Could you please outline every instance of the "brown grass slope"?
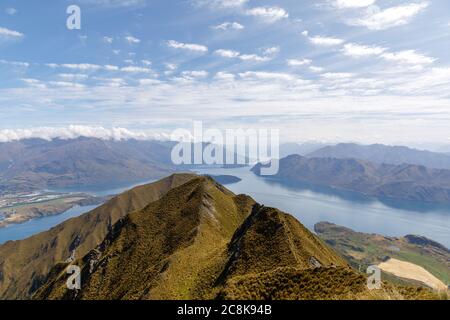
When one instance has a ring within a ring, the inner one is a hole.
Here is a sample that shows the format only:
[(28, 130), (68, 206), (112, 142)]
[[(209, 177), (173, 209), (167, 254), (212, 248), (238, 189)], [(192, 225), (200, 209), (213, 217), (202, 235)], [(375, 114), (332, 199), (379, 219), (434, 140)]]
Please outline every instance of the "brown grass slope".
[(66, 283), (68, 276), (65, 272), (68, 263), (59, 263), (50, 272), (46, 282), (35, 294), (34, 299), (169, 299), (173, 300), (188, 299), (415, 299), (435, 298), (429, 291), (422, 289), (415, 291), (386, 284), (384, 289), (371, 292), (367, 289), (365, 275), (356, 272), (341, 258), (321, 240), (310, 232), (293, 217), (278, 210), (261, 206), (245, 195), (235, 195), (208, 177), (198, 177), (170, 191), (160, 199), (118, 221), (100, 245), (75, 263), (82, 268), (82, 289), (77, 291), (67, 290)]
[(236, 196), (209, 178), (199, 177), (181, 186), (170, 191), (161, 199), (136, 212), (129, 215), (116, 225), (112, 231), (101, 245), (77, 262), (82, 268), (83, 289), (77, 294), (66, 290), (64, 270), (55, 277), (51, 277), (45, 286), (38, 291), (36, 298), (51, 299), (185, 299), (208, 297), (209, 291), (227, 258), (226, 253), (227, 245), (235, 230), (249, 214), (255, 201), (246, 196)]
[(151, 184), (137, 187), (114, 198), (98, 208), (79, 217), (71, 219), (50, 230), (21, 241), (9, 242), (0, 247), (0, 299), (25, 299), (30, 297), (45, 280), (46, 275), (54, 265), (69, 258), (76, 248), (76, 256), (81, 257), (93, 249), (103, 241), (113, 225), (130, 212), (144, 208), (148, 204), (160, 198), (171, 189), (184, 183), (196, 176), (189, 174), (174, 175)]

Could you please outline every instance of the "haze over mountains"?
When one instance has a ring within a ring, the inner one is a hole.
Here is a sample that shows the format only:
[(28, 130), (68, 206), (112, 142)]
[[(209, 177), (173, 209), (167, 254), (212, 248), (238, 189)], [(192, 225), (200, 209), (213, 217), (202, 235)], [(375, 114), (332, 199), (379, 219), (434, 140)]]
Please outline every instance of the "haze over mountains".
[[(446, 203), (450, 203), (450, 170), (438, 169), (430, 169), (423, 166), (404, 164), (399, 165), (379, 164), (363, 160), (351, 159), (321, 158), (308, 158), (297, 155), (293, 155), (280, 160), (280, 168), (278, 174), (272, 177), (282, 182), (309, 183), (357, 192), (377, 197), (385, 197), (409, 200)], [(258, 164), (251, 170), (259, 176), (262, 164)]]
[(104, 140), (84, 137), (67, 140), (55, 139), (50, 141), (39, 139), (22, 140), (4, 143), (0, 143), (0, 193), (22, 191), (29, 191), (37, 189), (98, 186), (110, 184), (115, 185), (160, 178), (169, 174), (176, 170), (171, 161), (170, 155), (173, 143), (148, 140), (149, 141), (127, 140), (122, 141), (112, 140)]
[(347, 159), (351, 158), (370, 161), (381, 164), (392, 164), (396, 165), (405, 164), (412, 164), (425, 166), (430, 168), (445, 169), (450, 169), (450, 155), (442, 153), (413, 149), (402, 146), (388, 146), (380, 144), (368, 145), (362, 145), (350, 143), (343, 143), (332, 146), (327, 146), (306, 154), (307, 157), (314, 158), (328, 158)]

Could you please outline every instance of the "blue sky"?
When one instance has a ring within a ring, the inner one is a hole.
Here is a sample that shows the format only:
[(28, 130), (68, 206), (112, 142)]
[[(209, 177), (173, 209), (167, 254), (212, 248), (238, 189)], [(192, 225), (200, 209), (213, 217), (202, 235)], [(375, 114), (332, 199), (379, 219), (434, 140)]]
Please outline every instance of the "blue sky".
[[(148, 133), (168, 133), (177, 128), (190, 128), (192, 121), (202, 120), (209, 128), (280, 128), (283, 141), (349, 141), (415, 144), (432, 142), (443, 144), (450, 142), (450, 2), (445, 0), (324, 0), (310, 1), (288, 0), (280, 1), (258, 0), (92, 0), (50, 1), (3, 0), (0, 7), (0, 140), (5, 141), (19, 137), (71, 131), (75, 128), (92, 132), (99, 128), (125, 128), (131, 132)], [(67, 30), (66, 25), (66, 8), (73, 4), (81, 7), (82, 30)]]

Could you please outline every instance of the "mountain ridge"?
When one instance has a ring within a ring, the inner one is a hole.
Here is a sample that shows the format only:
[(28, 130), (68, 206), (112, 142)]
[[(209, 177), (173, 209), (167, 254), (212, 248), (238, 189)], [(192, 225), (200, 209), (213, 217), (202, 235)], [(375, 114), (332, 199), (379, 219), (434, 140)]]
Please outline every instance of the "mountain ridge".
[(49, 141), (40, 139), (30, 139), (4, 143), (0, 143), (0, 193), (30, 192), (34, 190), (71, 188), (81, 186), (121, 185), (161, 178), (177, 171), (171, 161), (170, 154), (173, 143), (150, 140), (146, 141), (134, 140), (128, 140), (120, 141), (81, 137), (76, 139), (54, 139)]
[(365, 276), (352, 270), (343, 259), (293, 217), (276, 209), (261, 206), (248, 196), (234, 194), (208, 177), (197, 177), (171, 190), (160, 199), (139, 210), (129, 214), (115, 225), (101, 244), (89, 253), (73, 262), (81, 268), (81, 290), (68, 290), (65, 282), (68, 276), (65, 272), (68, 263), (59, 263), (52, 268), (43, 286), (34, 294), (33, 299), (76, 299), (137, 300), (154, 299), (158, 300), (249, 299), (295, 299), (406, 298), (429, 298), (434, 296), (428, 291), (412, 292), (387, 285), (385, 289), (370, 293), (365, 285)]
[(390, 164), (395, 165), (412, 164), (437, 169), (450, 169), (450, 156), (447, 154), (436, 152), (415, 149), (403, 146), (389, 146), (381, 144), (364, 145), (352, 143), (343, 143), (332, 146), (326, 146), (305, 155), (306, 157), (313, 158), (333, 158), (340, 159), (353, 158), (368, 161), (380, 164)]
[(176, 174), (154, 183), (136, 187), (113, 198), (103, 205), (79, 217), (70, 219), (55, 227), (50, 230), (20, 241), (10, 241), (0, 246), (0, 299), (28, 299), (42, 283), (53, 265), (59, 261), (64, 261), (70, 257), (76, 248), (79, 255), (84, 255), (98, 245), (108, 233), (111, 226), (130, 212), (143, 208), (149, 203), (158, 199), (169, 190), (195, 177), (191, 174)]
[[(351, 158), (342, 159), (330, 158), (309, 158), (296, 155), (292, 155), (280, 160), (280, 168), (278, 173), (271, 178), (276, 179), (281, 182), (290, 182), (309, 183), (331, 187), (339, 189), (352, 191), (371, 196), (393, 198), (407, 200), (446, 203), (450, 203), (450, 170), (440, 169), (431, 169), (421, 166), (407, 164), (399, 165), (378, 164), (363, 160)], [(259, 175), (263, 164), (259, 163), (251, 169), (255, 174)]]

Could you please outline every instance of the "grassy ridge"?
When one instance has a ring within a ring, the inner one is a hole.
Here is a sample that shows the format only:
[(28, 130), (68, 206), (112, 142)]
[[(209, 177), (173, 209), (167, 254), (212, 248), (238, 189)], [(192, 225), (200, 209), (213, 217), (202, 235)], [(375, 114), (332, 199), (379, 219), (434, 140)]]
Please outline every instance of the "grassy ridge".
[(257, 299), (437, 299), (429, 290), (405, 288), (389, 285), (380, 290), (368, 291), (365, 276), (351, 269), (345, 261), (321, 240), (310, 232), (293, 217), (276, 209), (263, 207), (244, 195), (237, 196), (207, 177), (198, 177), (172, 189), (160, 199), (118, 221), (112, 228), (102, 243), (76, 262), (82, 269), (82, 288), (78, 291), (67, 291), (65, 284), (67, 277), (64, 264), (57, 264), (50, 273), (45, 284), (35, 294), (34, 299)]

